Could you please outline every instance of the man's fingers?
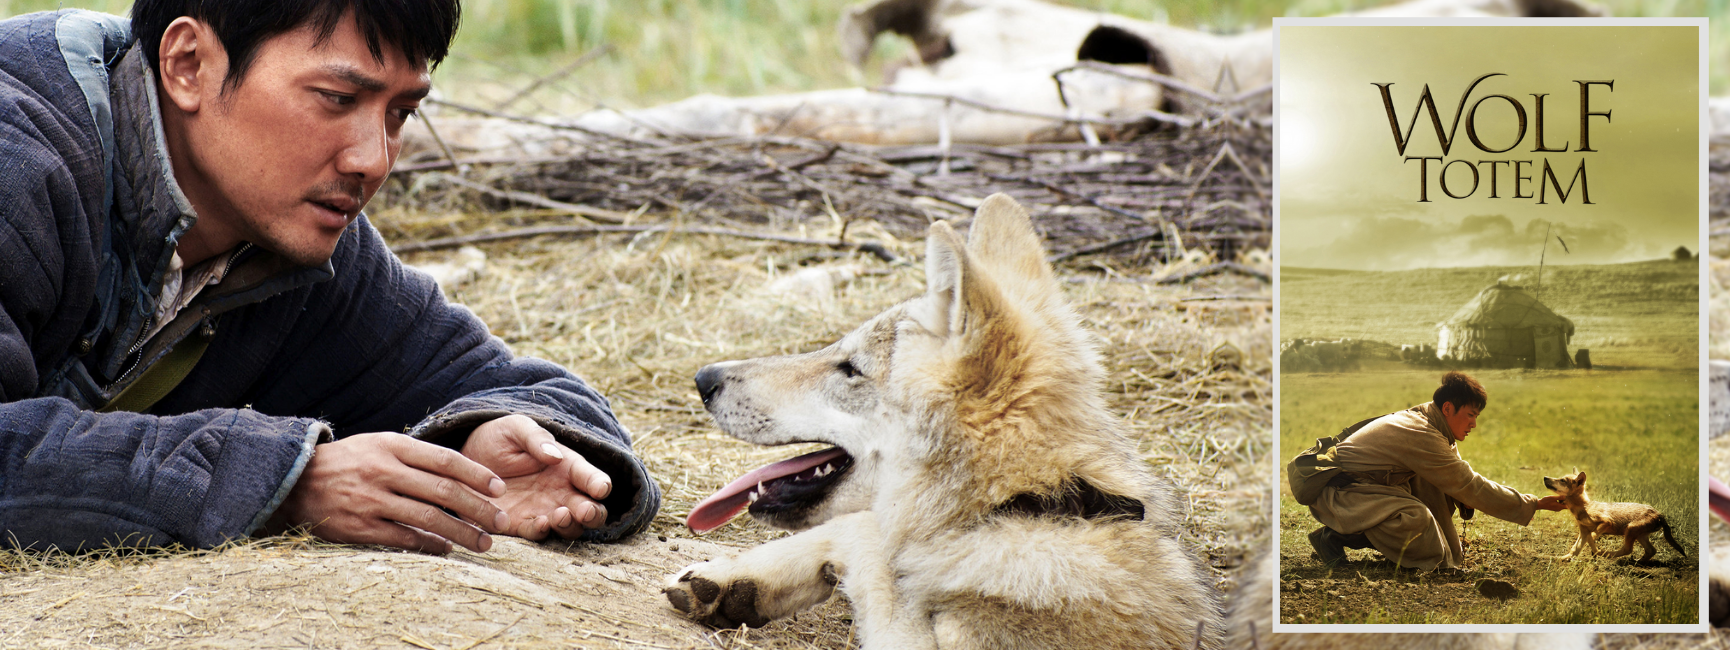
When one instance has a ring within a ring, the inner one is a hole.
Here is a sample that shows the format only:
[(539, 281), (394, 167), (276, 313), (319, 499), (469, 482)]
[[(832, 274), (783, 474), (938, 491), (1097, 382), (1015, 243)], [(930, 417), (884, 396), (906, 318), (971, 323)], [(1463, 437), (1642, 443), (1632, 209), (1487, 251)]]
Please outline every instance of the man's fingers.
[(484, 552), (491, 547), (491, 538), (487, 533), (466, 522), (450, 516), (438, 507), (413, 499), (399, 498), (387, 506), (389, 510), (380, 514), (383, 518), (412, 527), (450, 541), (476, 552)]
[[(471, 492), (466, 486), (451, 479), (424, 473), (407, 476), (393, 486), (400, 495), (416, 500), (420, 505), (446, 519), (452, 519), (438, 508), (447, 508), (464, 518), (491, 532), (502, 532), (507, 530), (510, 522), (507, 513), (491, 502)], [(394, 520), (418, 525), (418, 523), (389, 517)]]
[(366, 523), (356, 527), (347, 527), (340, 531), (320, 530), (318, 525), (312, 531), (328, 541), (349, 544), (371, 544), (433, 554), (448, 554), (453, 547), (449, 540), (416, 528), (391, 521), (368, 519)]
[(511, 441), (518, 448), (524, 450), (543, 465), (557, 465), (565, 459), (568, 453), (557, 442), (554, 436), (529, 417), (519, 414), (514, 414), (494, 421), (495, 425), (501, 427), (506, 439)]
[(533, 541), (541, 540), (547, 536), (550, 526), (549, 517), (542, 515), (524, 521), (519, 527), (517, 532), (519, 537)]
[(484, 495), (495, 497), (504, 496), (506, 484), (492, 471), (456, 451), (407, 437), (401, 436), (391, 449), (403, 463), (420, 470), (457, 480)]
[(568, 499), (565, 509), (569, 511), (571, 525), (560, 529), (561, 534), (575, 533), (580, 534), (583, 529), (589, 529), (598, 528), (604, 525), (607, 514), (606, 508), (599, 503), (590, 500), (580, 495)]
[(586, 530), (570, 507), (562, 506), (555, 510), (552, 516), (553, 524), (552, 530), (564, 538), (573, 539), (579, 536)]
[(386, 544), (392, 546), (431, 554), (446, 555), (453, 549), (453, 544), (446, 539), (419, 529), (395, 523), (389, 523), (390, 527), (397, 530), (391, 534), (398, 536), (404, 543), (398, 544)]
[(574, 487), (595, 499), (603, 499), (609, 494), (612, 488), (612, 483), (610, 478), (579, 455), (573, 452), (566, 454), (572, 458), (569, 469), (569, 480)]

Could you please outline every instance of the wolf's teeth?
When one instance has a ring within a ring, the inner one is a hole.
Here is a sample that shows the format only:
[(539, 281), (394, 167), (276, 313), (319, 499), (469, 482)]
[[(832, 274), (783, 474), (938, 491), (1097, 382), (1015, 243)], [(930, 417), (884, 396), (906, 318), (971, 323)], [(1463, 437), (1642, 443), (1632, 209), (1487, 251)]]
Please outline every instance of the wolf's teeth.
[(748, 499), (750, 503), (754, 503), (760, 499), (759, 492), (753, 491), (748, 494)]
[(834, 471), (832, 464), (826, 464), (822, 469), (822, 474), (828, 474)]

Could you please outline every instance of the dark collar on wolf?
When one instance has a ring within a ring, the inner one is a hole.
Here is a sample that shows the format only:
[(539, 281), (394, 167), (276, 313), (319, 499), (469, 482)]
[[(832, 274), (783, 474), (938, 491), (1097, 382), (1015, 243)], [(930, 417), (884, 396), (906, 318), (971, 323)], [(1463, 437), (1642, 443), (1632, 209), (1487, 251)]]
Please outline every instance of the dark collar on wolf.
[(1123, 517), (1142, 521), (1145, 516), (1145, 506), (1139, 500), (1102, 491), (1087, 481), (1076, 478), (1062, 486), (1055, 494), (1022, 493), (1011, 498), (998, 506), (993, 513), (999, 515), (1041, 517), (1079, 517), (1085, 519), (1099, 519)]

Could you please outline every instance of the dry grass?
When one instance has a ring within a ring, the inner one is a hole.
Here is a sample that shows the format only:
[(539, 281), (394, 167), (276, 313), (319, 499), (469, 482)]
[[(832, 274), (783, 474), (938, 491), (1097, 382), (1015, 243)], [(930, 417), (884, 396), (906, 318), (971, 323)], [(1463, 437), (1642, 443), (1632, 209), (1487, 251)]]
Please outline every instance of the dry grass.
[[(710, 632), (675, 616), (657, 590), (661, 577), (690, 562), (733, 552), (784, 535), (743, 518), (697, 541), (681, 524), (693, 504), (744, 471), (795, 454), (793, 449), (758, 448), (719, 434), (701, 407), (689, 380), (700, 366), (720, 360), (810, 350), (825, 345), (880, 309), (922, 292), (921, 242), (898, 243), (896, 253), (916, 263), (891, 267), (870, 256), (838, 258), (827, 249), (745, 240), (657, 233), (634, 238), (536, 239), (488, 245), (488, 264), (480, 278), (450, 293), (477, 312), (516, 352), (562, 363), (597, 385), (636, 438), (636, 448), (667, 493), (662, 512), (645, 535), (619, 545), (570, 546), (504, 543), (489, 553), (436, 558), (327, 544), (303, 537), (255, 541), (215, 551), (110, 551), (74, 556), (0, 551), (0, 647), (64, 644), (103, 647), (183, 646), (191, 644), (463, 647), (490, 639), (506, 645), (593, 647), (847, 648), (856, 642), (845, 599), (761, 630)], [(1109, 370), (1109, 396), (1148, 464), (1187, 493), (1185, 537), (1227, 590), (1246, 554), (1261, 552), (1269, 538), (1271, 411), (1271, 306), (1267, 284), (1235, 275), (1210, 276), (1190, 285), (1156, 285), (1145, 268), (1075, 268), (1062, 270), (1071, 299), (1100, 341)], [(858, 264), (870, 272), (839, 290), (827, 306), (768, 293), (769, 280), (810, 264)], [(386, 210), (374, 219), (392, 239), (415, 239), (458, 218), (478, 229), (500, 228), (503, 221), (540, 221), (536, 214), (437, 214)], [(409, 262), (441, 261), (452, 252), (412, 254)]]
[[(746, 470), (792, 455), (797, 450), (760, 448), (730, 439), (712, 426), (689, 380), (701, 366), (721, 360), (808, 351), (828, 344), (883, 308), (923, 291), (923, 268), (917, 264), (890, 266), (868, 256), (837, 257), (825, 250), (743, 240), (655, 233), (647, 236), (578, 240), (534, 240), (488, 247), (489, 266), (481, 279), (452, 291), (452, 298), (473, 308), (516, 352), (560, 362), (593, 382), (636, 436), (636, 447), (666, 491), (666, 501), (651, 534), (681, 534), (681, 520), (693, 504)], [(1223, 566), (1234, 566), (1253, 540), (1266, 533), (1271, 388), (1270, 377), (1271, 315), (1266, 284), (1233, 276), (1217, 276), (1188, 287), (1160, 287), (1148, 282), (1145, 268), (1104, 273), (1067, 273), (1070, 296), (1101, 341), (1111, 372), (1111, 397), (1148, 463), (1192, 493), (1191, 536)], [(830, 305), (820, 306), (765, 291), (770, 280), (811, 264), (856, 264), (873, 271), (840, 290)], [(436, 216), (390, 212), (377, 219), (386, 232), (407, 237), (417, 230), (443, 227)], [(711, 535), (715, 541), (746, 546), (777, 535), (759, 525), (736, 523)], [(1240, 364), (1211, 366), (1209, 352), (1225, 342), (1242, 351)], [(914, 242), (899, 245), (903, 258), (916, 258), (923, 246)], [(439, 261), (448, 253), (411, 254), (409, 262)], [(1220, 295), (1256, 297), (1250, 300), (1187, 300)]]

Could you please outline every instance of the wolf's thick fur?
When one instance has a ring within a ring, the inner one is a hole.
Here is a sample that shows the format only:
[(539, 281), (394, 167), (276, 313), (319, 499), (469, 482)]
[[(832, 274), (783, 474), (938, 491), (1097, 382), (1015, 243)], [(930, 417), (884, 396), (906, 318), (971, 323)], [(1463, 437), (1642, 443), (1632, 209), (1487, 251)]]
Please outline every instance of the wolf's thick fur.
[(825, 349), (806, 354), (715, 364), (697, 376), (708, 409), (726, 433), (758, 445), (816, 441), (836, 445), (850, 457), (830, 473), (816, 473), (817, 489), (805, 478), (758, 487), (750, 493), (753, 514), (777, 526), (807, 530), (727, 559), (696, 564), (670, 576), (665, 593), (676, 608), (713, 625), (761, 624), (826, 600), (837, 585), (850, 597), (864, 648), (1197, 648), (1219, 648), (1223, 634), (1213, 590), (1194, 556), (1176, 539), (1181, 513), (1170, 485), (1148, 472), (1102, 399), (1103, 371), (1092, 342), (1062, 295), (1026, 212), (1007, 196), (993, 195), (980, 206), (965, 245), (945, 222), (932, 225), (927, 242), (927, 293), (888, 310)]
[(1646, 562), (1656, 555), (1656, 550), (1648, 536), (1661, 529), (1668, 543), (1686, 558), (1686, 553), (1675, 539), (1664, 515), (1649, 506), (1633, 503), (1596, 502), (1589, 499), (1586, 486), (1586, 472), (1582, 472), (1557, 478), (1544, 477), (1544, 485), (1564, 499), (1578, 526), (1579, 534), (1569, 553), (1557, 559), (1568, 560), (1587, 547), (1593, 555), (1601, 555), (1595, 539), (1597, 535), (1623, 535), (1622, 548), (1605, 556), (1613, 558), (1629, 555), (1636, 541), (1644, 548), (1644, 555), (1638, 562)]

